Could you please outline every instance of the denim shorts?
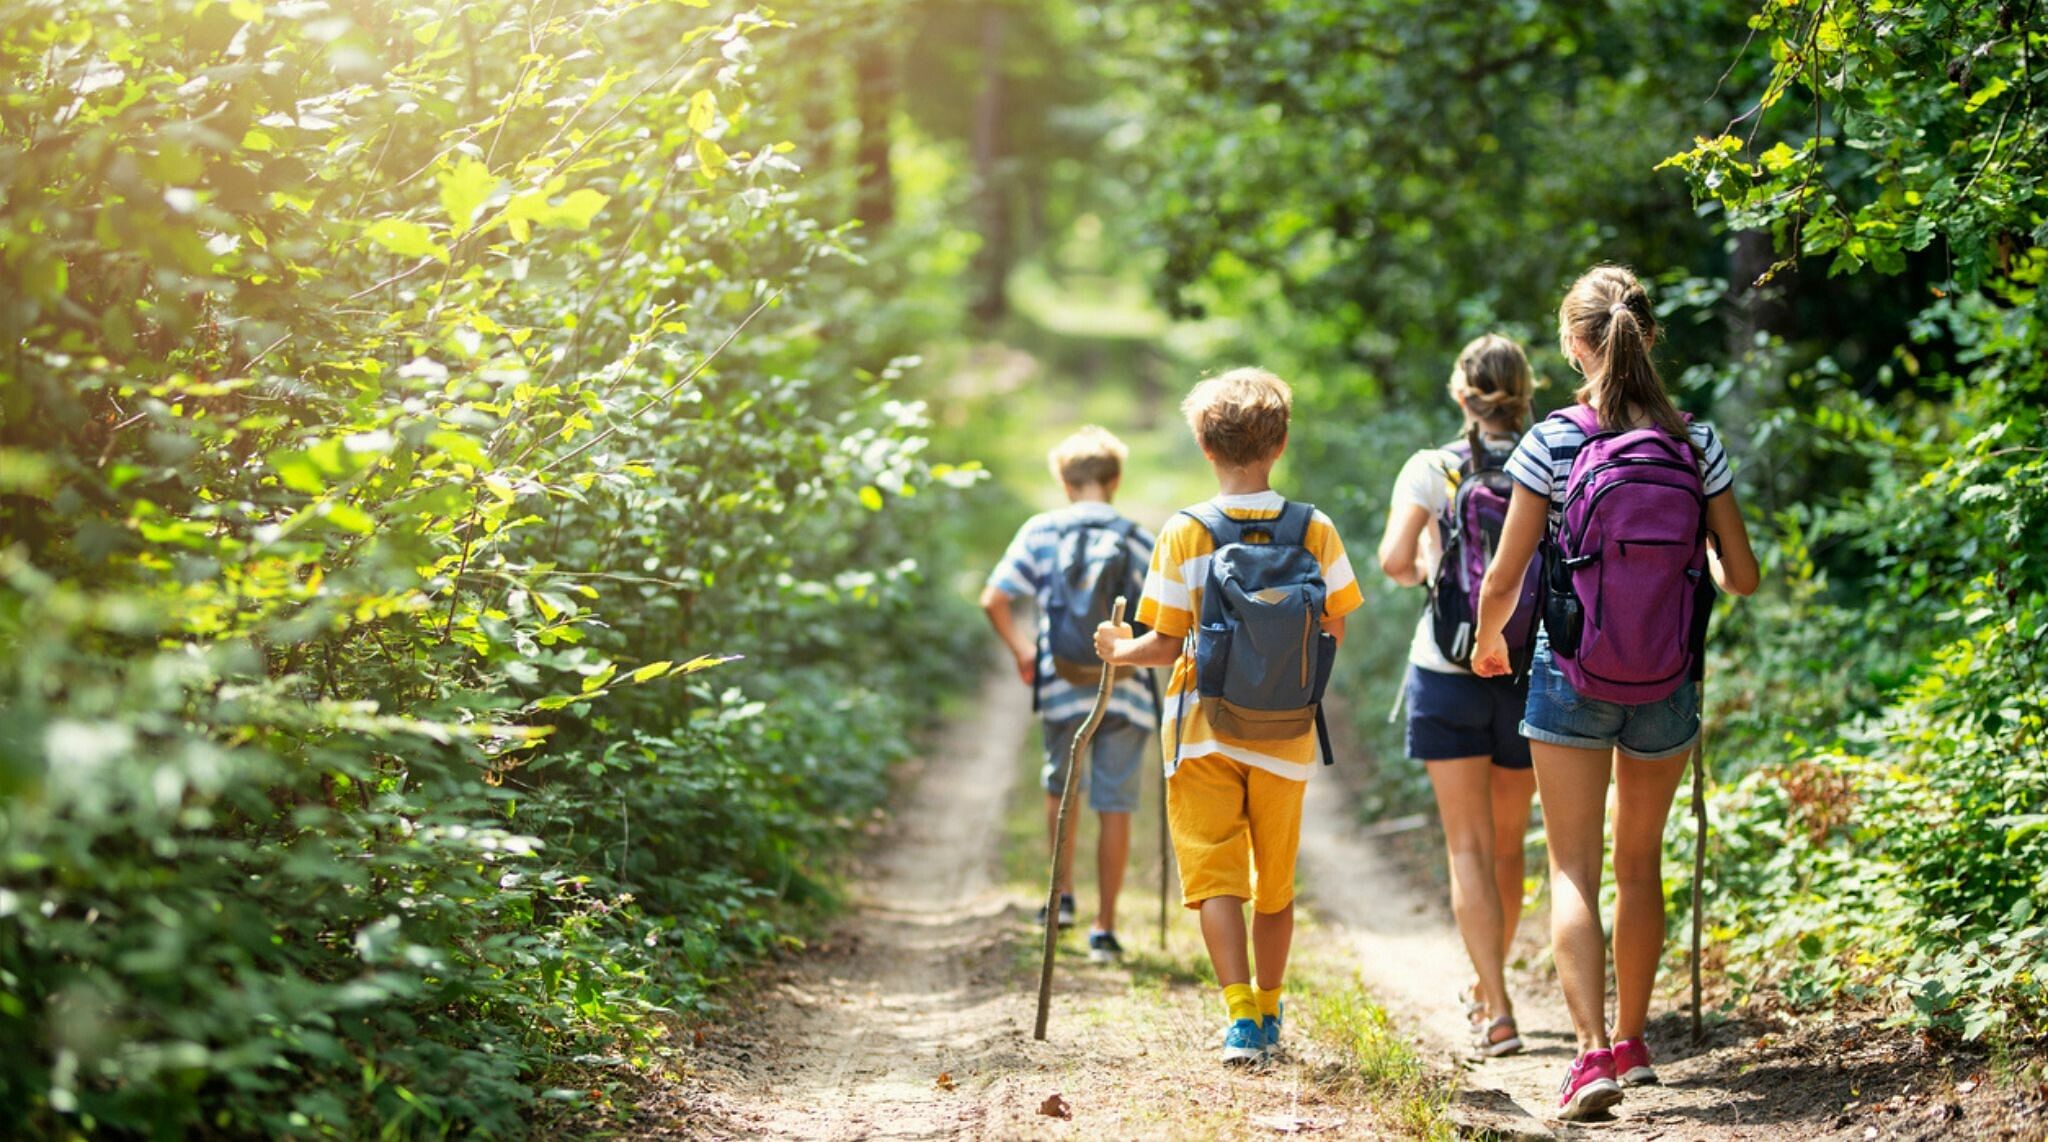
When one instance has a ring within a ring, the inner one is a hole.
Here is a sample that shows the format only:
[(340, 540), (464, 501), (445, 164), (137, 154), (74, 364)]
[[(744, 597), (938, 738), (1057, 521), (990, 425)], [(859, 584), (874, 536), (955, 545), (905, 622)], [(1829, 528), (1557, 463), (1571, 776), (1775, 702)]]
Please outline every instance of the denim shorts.
[[(1133, 725), (1119, 716), (1108, 716), (1098, 728), (1091, 741), (1083, 775), (1086, 781), (1088, 806), (1097, 813), (1133, 813), (1139, 808), (1142, 766), (1147, 759), (1156, 757), (1151, 728)], [(1074, 737), (1086, 718), (1077, 718), (1062, 722), (1043, 724), (1046, 759), (1041, 774), (1047, 794), (1059, 795), (1064, 785), (1068, 757)]]
[(1409, 757), (1425, 762), (1487, 756), (1495, 767), (1526, 770), (1532, 766), (1528, 744), (1518, 728), (1526, 707), (1527, 685), (1507, 678), (1481, 678), (1470, 674), (1435, 671), (1412, 665), (1408, 668), (1405, 699), (1408, 710), (1406, 742)]
[(1648, 761), (1683, 756), (1701, 736), (1698, 684), (1690, 679), (1663, 700), (1630, 706), (1577, 695), (1557, 666), (1546, 638), (1539, 637), (1531, 668), (1527, 706), (1520, 729), (1529, 740), (1574, 748), (1608, 750), (1617, 748), (1624, 754)]

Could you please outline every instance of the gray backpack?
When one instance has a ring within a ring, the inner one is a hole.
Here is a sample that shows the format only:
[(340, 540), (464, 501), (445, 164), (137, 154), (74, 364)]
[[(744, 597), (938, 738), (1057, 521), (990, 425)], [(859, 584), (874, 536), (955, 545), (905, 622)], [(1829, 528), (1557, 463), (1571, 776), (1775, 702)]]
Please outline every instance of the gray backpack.
[[(1212, 502), (1183, 512), (1203, 525), (1214, 541), (1196, 634), (1196, 688), (1214, 727), (1242, 741), (1292, 739), (1314, 726), (1326, 766), (1334, 760), (1320, 706), (1334, 660), (1336, 640), (1322, 629), (1327, 591), (1319, 561), (1306, 545), (1313, 505), (1287, 502), (1277, 519), (1236, 521)], [(1175, 761), (1179, 760), (1180, 720), (1176, 719)]]
[[(1112, 601), (1120, 595), (1135, 600), (1141, 593), (1144, 565), (1133, 557), (1129, 545), (1138, 525), (1127, 519), (1072, 519), (1060, 525), (1056, 542), (1055, 570), (1047, 591), (1045, 634), (1055, 676), (1083, 689), (1097, 686), (1104, 665), (1094, 649), (1094, 629), (1110, 618)], [(1118, 678), (1128, 677), (1134, 671), (1129, 667), (1117, 669)], [(1034, 704), (1039, 688), (1034, 685)]]

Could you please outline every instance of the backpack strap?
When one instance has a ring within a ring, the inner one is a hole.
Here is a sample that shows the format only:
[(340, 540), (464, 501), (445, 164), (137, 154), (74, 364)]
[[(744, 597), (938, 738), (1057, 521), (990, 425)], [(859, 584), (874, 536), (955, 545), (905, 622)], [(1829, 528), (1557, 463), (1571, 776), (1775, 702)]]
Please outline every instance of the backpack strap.
[(1205, 502), (1182, 510), (1179, 514), (1188, 516), (1203, 526), (1210, 536), (1213, 546), (1217, 548), (1241, 541), (1243, 528), (1240, 522), (1231, 517), (1213, 502)]
[(1601, 431), (1598, 411), (1587, 405), (1576, 402), (1552, 413), (1550, 419), (1560, 420), (1573, 426), (1589, 437), (1597, 434)]
[(1307, 533), (1315, 513), (1314, 505), (1300, 502), (1288, 501), (1279, 516), (1267, 522), (1273, 543), (1306, 548), (1307, 544)]
[(1330, 736), (1324, 714), (1323, 703), (1318, 703), (1315, 708), (1314, 723), (1324, 765), (1329, 766), (1334, 764), (1334, 756)]

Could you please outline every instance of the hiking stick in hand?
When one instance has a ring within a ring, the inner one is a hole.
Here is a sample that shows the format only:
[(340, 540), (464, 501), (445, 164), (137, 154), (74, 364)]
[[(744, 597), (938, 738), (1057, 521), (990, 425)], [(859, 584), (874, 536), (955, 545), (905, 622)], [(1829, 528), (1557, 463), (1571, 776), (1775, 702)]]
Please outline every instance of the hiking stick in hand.
[[(1041, 1041), (1046, 1038), (1054, 963), (1058, 939), (1058, 903), (1061, 875), (1066, 866), (1070, 841), (1070, 818), (1081, 760), (1105, 714), (1115, 675), (1114, 667), (1104, 662), (1094, 704), (1087, 718), (1077, 731), (1070, 746), (1067, 769), (1061, 791), (1054, 835), (1049, 888), (1044, 915), (1043, 956), (1039, 984), (1034, 1038)], [(1127, 600), (1119, 595), (1114, 602), (1110, 621), (1114, 626), (1122, 623)]]

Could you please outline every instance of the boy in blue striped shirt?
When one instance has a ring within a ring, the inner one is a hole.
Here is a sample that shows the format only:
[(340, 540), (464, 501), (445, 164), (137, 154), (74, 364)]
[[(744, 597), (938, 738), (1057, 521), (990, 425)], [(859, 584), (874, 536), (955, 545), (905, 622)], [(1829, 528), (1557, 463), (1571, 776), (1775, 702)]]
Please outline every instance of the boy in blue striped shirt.
[[(998, 637), (1012, 653), (1021, 682), (1032, 687), (1043, 728), (1046, 761), (1042, 770), (1049, 839), (1056, 829), (1059, 797), (1073, 736), (1092, 708), (1096, 686), (1071, 680), (1054, 661), (1048, 629), (1048, 601), (1056, 582), (1071, 569), (1060, 565), (1077, 551), (1076, 532), (1095, 528), (1121, 535), (1131, 568), (1141, 577), (1150, 558), (1154, 538), (1111, 507), (1128, 450), (1112, 433), (1090, 425), (1053, 447), (1047, 459), (1070, 504), (1063, 509), (1037, 514), (1025, 522), (990, 575), (980, 601)], [(1100, 820), (1097, 860), (1099, 911), (1088, 938), (1091, 960), (1114, 963), (1122, 953), (1115, 935), (1116, 905), (1128, 858), (1132, 813), (1138, 808), (1142, 767), (1157, 720), (1149, 677), (1133, 672), (1115, 682), (1105, 718), (1093, 737), (1087, 771), (1088, 803)], [(1015, 620), (1012, 604), (1031, 597), (1039, 613), (1034, 635), (1026, 637)], [(1063, 928), (1074, 924), (1072, 872), (1063, 869), (1058, 920)]]

